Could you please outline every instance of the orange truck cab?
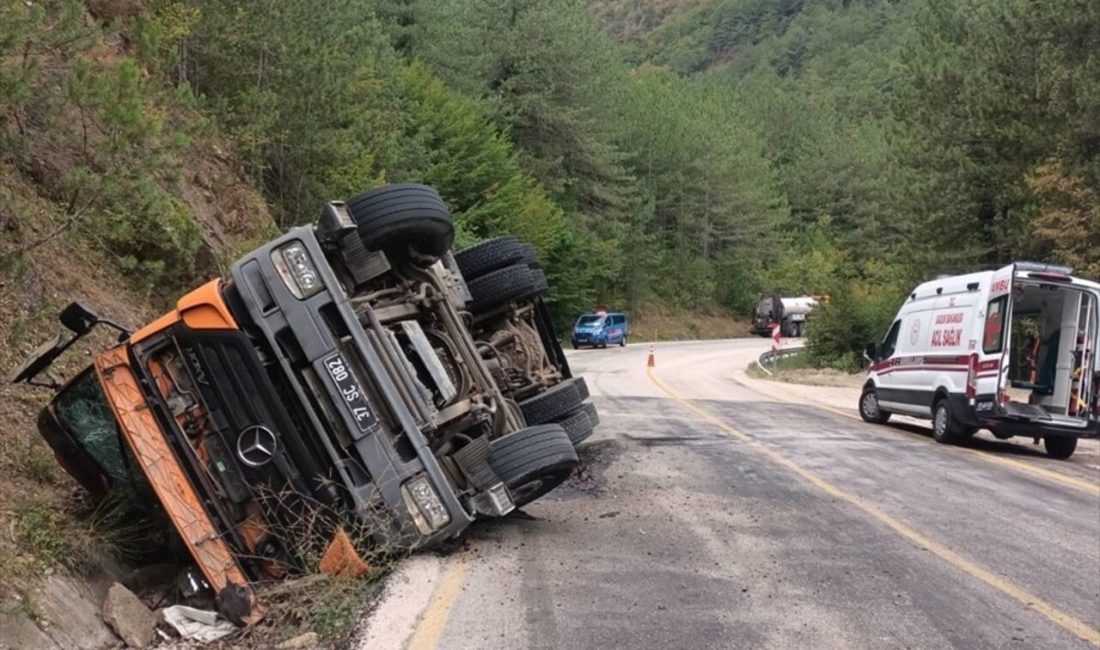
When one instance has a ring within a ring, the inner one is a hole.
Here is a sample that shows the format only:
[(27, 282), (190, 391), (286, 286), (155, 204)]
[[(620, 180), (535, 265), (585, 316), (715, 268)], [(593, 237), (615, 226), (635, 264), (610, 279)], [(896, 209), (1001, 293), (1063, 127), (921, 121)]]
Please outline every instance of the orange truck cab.
[[(220, 398), (202, 392), (211, 386), (204, 365), (187, 366), (186, 354), (201, 365), (202, 341), (211, 337), (243, 346), (248, 344), (221, 296), (222, 281), (215, 280), (182, 297), (174, 310), (132, 334), (100, 318), (77, 302), (62, 311), (61, 321), (77, 335), (67, 340), (55, 339), (18, 372), (16, 379), (33, 381), (46, 365), (96, 325), (105, 323), (120, 330), (120, 343), (98, 354), (91, 365), (62, 386), (39, 416), (39, 428), (64, 468), (94, 495), (102, 496), (119, 484), (151, 491), (217, 598), (220, 613), (239, 625), (257, 622), (263, 613), (249, 584), (265, 575), (281, 573), (282, 542), (270, 533), (265, 508), (239, 476), (230, 478), (230, 452), (215, 433), (215, 421), (233, 418), (218, 404)], [(253, 395), (266, 389), (254, 374), (251, 378), (245, 363), (234, 368)], [(253, 443), (256, 458), (267, 452), (262, 435), (257, 434)], [(235, 360), (223, 357), (227, 368)], [(269, 406), (278, 400), (258, 400)]]

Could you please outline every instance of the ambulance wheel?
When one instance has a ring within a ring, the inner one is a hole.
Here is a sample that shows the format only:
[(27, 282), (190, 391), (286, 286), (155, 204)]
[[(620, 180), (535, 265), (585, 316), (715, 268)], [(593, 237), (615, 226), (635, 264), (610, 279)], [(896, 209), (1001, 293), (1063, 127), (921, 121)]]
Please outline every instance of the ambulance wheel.
[(936, 402), (933, 408), (933, 437), (938, 443), (949, 444), (957, 441), (961, 437), (962, 432), (959, 424), (951, 412), (949, 400), (945, 397), (941, 397)]
[(890, 420), (891, 413), (884, 411), (880, 408), (876, 392), (873, 386), (868, 386), (864, 390), (861, 396), (859, 404), (859, 412), (862, 419), (868, 423), (883, 424)]
[(1077, 444), (1077, 438), (1073, 437), (1051, 436), (1044, 437), (1044, 445), (1048, 456), (1057, 459), (1068, 459), (1075, 451)]

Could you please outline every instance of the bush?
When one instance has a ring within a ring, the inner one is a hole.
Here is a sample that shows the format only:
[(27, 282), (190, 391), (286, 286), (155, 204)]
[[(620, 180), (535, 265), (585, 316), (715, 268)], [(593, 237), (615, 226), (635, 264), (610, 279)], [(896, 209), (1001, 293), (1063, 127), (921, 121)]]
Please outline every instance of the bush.
[(890, 280), (840, 280), (830, 295), (829, 302), (815, 310), (807, 330), (807, 350), (811, 363), (817, 367), (831, 367), (847, 371), (856, 371), (863, 366), (862, 352), (867, 343), (881, 340), (898, 308), (909, 285), (905, 279), (895, 277)]

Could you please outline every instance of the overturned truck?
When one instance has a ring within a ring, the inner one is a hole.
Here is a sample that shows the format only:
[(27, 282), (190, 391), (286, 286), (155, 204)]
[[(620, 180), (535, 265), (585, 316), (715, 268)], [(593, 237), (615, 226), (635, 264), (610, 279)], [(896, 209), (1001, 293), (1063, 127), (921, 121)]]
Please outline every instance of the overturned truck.
[[(403, 183), (367, 191), (346, 202), (327, 203), (317, 224), (296, 228), (239, 259), (227, 274), (179, 298), (175, 309), (135, 332), (109, 322), (77, 302), (60, 313), (61, 323), (74, 334), (46, 342), (13, 379), (57, 391), (38, 419), (39, 429), (67, 471), (96, 496), (120, 487), (146, 491), (172, 524), (215, 596), (219, 612), (238, 624), (251, 624), (263, 616), (251, 584), (302, 566), (304, 549), (316, 548), (322, 564), (340, 572), (363, 565), (357, 541), (394, 548), (421, 548), (458, 535), (477, 518), (504, 516), (564, 482), (578, 462), (575, 446), (598, 422), (582, 379), (572, 379), (542, 296), (548, 288), (529, 248), (508, 237), (521, 254), (485, 260), (485, 245), (452, 255), (453, 225), (445, 204), (433, 188)], [(90, 366), (62, 384), (46, 372), (54, 360), (97, 326), (118, 329), (119, 344), (99, 353)], [(492, 282), (521, 263), (531, 279), (504, 290)]]

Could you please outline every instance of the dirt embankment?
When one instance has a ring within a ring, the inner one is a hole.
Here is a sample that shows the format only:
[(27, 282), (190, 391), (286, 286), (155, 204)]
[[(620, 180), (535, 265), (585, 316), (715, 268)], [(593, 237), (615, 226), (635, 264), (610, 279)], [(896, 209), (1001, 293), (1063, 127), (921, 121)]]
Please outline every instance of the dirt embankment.
[(645, 341), (706, 340), (746, 337), (750, 335), (749, 331), (751, 324), (747, 321), (723, 312), (694, 312), (676, 309), (660, 305), (645, 305), (631, 311), (630, 338), (634, 341)]
[[(47, 389), (11, 385), (5, 380), (38, 346), (61, 330), (55, 316), (64, 305), (77, 298), (112, 320), (133, 328), (167, 309), (186, 287), (218, 274), (233, 256), (267, 237), (274, 226), (260, 196), (244, 179), (238, 164), (210, 130), (193, 130), (194, 137), (177, 137), (196, 117), (192, 108), (171, 102), (171, 90), (159, 86), (132, 51), (127, 35), (105, 28), (91, 15), (81, 16), (53, 40), (54, 16), (33, 24), (31, 15), (6, 8), (0, 28), (17, 34), (20, 20), (26, 21), (26, 47), (34, 62), (0, 51), (2, 72), (26, 71), (26, 97), (0, 104), (0, 333), (4, 340), (0, 352), (0, 490), (0, 647), (100, 647), (117, 642), (98, 619), (99, 607), (109, 582), (126, 574), (130, 540), (85, 501), (81, 491), (60, 468), (34, 426), (37, 413), (52, 393)], [(66, 377), (90, 362), (92, 351), (111, 343), (114, 336), (103, 331), (58, 362), (55, 375)], [(131, 101), (133, 124), (110, 122), (119, 118), (108, 103), (93, 111), (98, 91), (118, 102)], [(162, 206), (172, 209), (176, 222), (154, 222)], [(191, 238), (171, 249), (155, 239), (171, 240), (182, 232)], [(150, 227), (168, 230), (147, 230), (136, 216), (146, 209)], [(89, 79), (85, 98), (73, 86)]]

